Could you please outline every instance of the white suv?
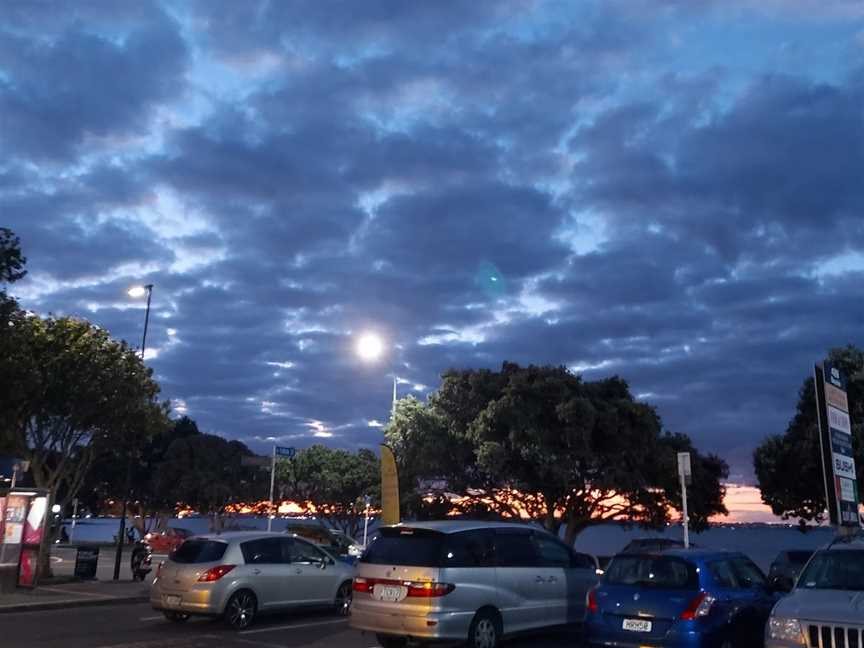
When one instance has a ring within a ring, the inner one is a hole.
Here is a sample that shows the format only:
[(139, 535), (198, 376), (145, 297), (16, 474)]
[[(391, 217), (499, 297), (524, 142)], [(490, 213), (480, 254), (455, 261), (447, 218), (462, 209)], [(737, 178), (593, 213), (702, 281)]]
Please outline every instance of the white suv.
[(814, 554), (801, 573), (792, 592), (775, 605), (766, 628), (766, 648), (806, 647), (811, 648), (864, 648), (864, 540), (860, 536), (852, 539), (837, 540)]

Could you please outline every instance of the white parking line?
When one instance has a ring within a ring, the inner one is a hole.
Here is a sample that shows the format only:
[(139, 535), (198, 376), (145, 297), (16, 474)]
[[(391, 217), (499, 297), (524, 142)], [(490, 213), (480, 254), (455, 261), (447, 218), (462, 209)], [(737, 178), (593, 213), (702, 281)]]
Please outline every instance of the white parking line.
[(325, 621), (304, 623), (270, 627), (244, 631), (237, 634), (244, 635), (263, 633), (283, 630), (287, 630), (299, 628), (312, 627), (342, 623), (347, 623), (347, 619), (336, 619)]
[(164, 615), (157, 615), (155, 616), (143, 617), (138, 620), (142, 621), (147, 621), (160, 620), (165, 618)]

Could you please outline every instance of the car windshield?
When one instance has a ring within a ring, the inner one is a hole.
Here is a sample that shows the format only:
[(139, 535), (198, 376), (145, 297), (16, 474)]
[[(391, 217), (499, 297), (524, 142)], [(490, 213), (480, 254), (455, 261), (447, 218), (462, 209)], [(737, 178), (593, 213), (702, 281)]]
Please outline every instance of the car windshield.
[(798, 589), (823, 589), (857, 591), (864, 591), (864, 551), (855, 550), (823, 551), (817, 553), (810, 562), (798, 581)]
[(171, 554), (170, 558), (173, 562), (186, 564), (205, 563), (214, 562), (220, 560), (223, 556), (227, 547), (226, 543), (222, 542), (206, 540), (196, 540), (192, 539), (185, 542), (175, 551)]
[(605, 576), (605, 583), (615, 585), (626, 585), (648, 587), (662, 589), (698, 589), (698, 578), (694, 567), (682, 559), (657, 556), (619, 556), (614, 558)]
[(416, 529), (383, 529), (379, 537), (372, 542), (361, 558), (359, 562), (371, 564), (383, 564), (428, 567), (435, 567), (439, 565), (444, 535), (438, 532)]

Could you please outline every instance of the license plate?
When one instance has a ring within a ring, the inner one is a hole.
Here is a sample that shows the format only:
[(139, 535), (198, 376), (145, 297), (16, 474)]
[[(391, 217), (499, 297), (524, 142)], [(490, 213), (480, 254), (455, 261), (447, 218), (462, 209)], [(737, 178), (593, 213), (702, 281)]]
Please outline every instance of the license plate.
[(623, 629), (628, 631), (639, 632), (650, 632), (652, 628), (652, 622), (650, 621), (633, 619), (623, 619)]
[(407, 594), (407, 590), (405, 587), (392, 585), (375, 585), (373, 591), (374, 598), (380, 601), (391, 602), (397, 602), (403, 600)]
[(179, 606), (181, 602), (181, 597), (176, 595), (165, 595), (165, 601), (166, 605), (173, 606)]

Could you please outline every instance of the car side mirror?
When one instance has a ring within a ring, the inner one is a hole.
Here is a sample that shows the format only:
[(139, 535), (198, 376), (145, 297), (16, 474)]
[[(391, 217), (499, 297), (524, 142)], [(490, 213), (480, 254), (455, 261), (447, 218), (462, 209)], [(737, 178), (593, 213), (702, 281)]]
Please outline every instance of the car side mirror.
[(792, 591), (794, 587), (794, 582), (790, 577), (783, 575), (775, 575), (769, 582), (770, 587), (773, 592), (784, 593), (788, 593)]

